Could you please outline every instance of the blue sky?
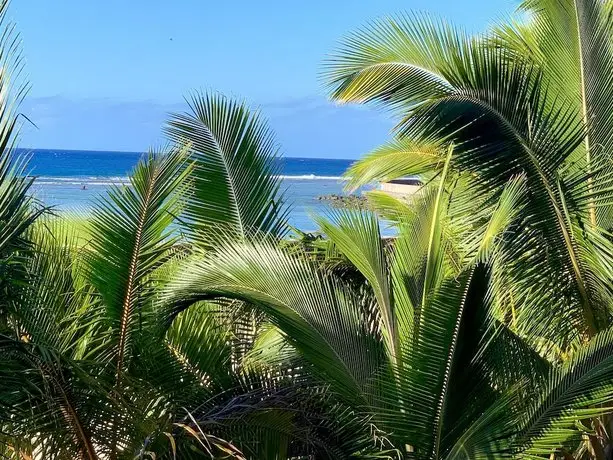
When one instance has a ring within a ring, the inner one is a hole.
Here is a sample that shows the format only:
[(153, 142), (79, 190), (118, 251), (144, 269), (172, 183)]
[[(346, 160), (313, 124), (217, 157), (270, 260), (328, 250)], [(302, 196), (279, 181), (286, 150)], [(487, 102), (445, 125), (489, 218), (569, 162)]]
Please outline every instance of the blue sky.
[(334, 105), (327, 100), (318, 77), (322, 62), (342, 36), (374, 18), (407, 10), (427, 11), (444, 17), (473, 30), (479, 30), (511, 14), (516, 4), (514, 0), (419, 0), (409, 1), (387, 0), (319, 0), (301, 1), (262, 0), (256, 1), (166, 0), (13, 0), (9, 13), (22, 37), (27, 76), (33, 88), (21, 109), (38, 127), (25, 127), (20, 145), (24, 147), (141, 151), (161, 142), (160, 130), (167, 113), (183, 109), (183, 96), (196, 89), (217, 91), (246, 100), (269, 119), (286, 155), (339, 158), (356, 158), (385, 140), (392, 124), (385, 114), (363, 107)]

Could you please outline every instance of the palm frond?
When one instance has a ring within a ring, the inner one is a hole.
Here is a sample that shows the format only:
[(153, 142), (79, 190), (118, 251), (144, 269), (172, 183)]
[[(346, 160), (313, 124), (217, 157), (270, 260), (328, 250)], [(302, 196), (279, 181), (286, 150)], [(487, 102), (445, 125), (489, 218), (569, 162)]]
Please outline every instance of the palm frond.
[(232, 233), (243, 238), (263, 233), (280, 236), (286, 231), (284, 219), (286, 213), (280, 188), (280, 166), (277, 144), (269, 128), (257, 113), (252, 113), (246, 105), (218, 95), (196, 95), (189, 102), (189, 112), (172, 115), (165, 130), (169, 138), (178, 143), (187, 143), (191, 146), (190, 154), (195, 166), (191, 176), (195, 184), (185, 211), (185, 218), (200, 238), (212, 238), (215, 232)]
[(446, 74), (441, 72), (441, 68), (458, 59), (463, 52), (462, 46), (466, 36), (443, 22), (428, 16), (413, 15), (382, 19), (347, 37), (325, 65), (323, 76), (331, 91), (332, 97), (342, 102), (375, 102), (388, 104), (395, 109), (406, 109), (420, 104), (425, 99), (433, 95), (442, 96), (448, 94), (452, 89)]
[(445, 149), (433, 142), (428, 144), (419, 144), (408, 138), (401, 138), (392, 141), (374, 150), (351, 165), (345, 173), (347, 180), (346, 187), (352, 190), (364, 185), (374, 182), (385, 182), (405, 176), (420, 177), (425, 174), (440, 171), (445, 160)]
[(598, 335), (574, 357), (560, 369), (552, 369), (546, 384), (546, 390), (529, 399), (518, 413), (518, 419), (520, 428), (519, 435), (514, 441), (514, 446), (523, 456), (547, 456), (553, 451), (563, 451), (585, 435), (589, 435), (592, 428), (585, 427), (580, 421), (588, 420), (603, 414), (610, 414), (613, 394), (611, 347), (613, 343), (613, 336), (610, 330)]
[[(558, 91), (564, 93), (576, 106), (582, 117), (587, 128), (584, 144), (578, 149), (574, 158), (584, 170), (600, 169), (606, 165), (605, 170), (588, 180), (589, 189), (596, 190), (602, 189), (601, 181), (606, 181), (610, 174), (613, 121), (608, 105), (612, 97), (613, 43), (611, 36), (613, 22), (607, 2), (592, 0), (567, 0), (561, 1), (539, 0), (527, 0), (521, 4), (521, 9), (529, 13), (529, 20), (525, 26), (512, 29), (502, 28), (501, 38), (504, 46), (516, 55), (527, 52), (552, 80)], [(606, 228), (610, 227), (611, 207), (607, 206), (597, 210), (591, 205), (590, 212), (593, 225), (597, 223)]]
[(136, 168), (130, 179), (130, 186), (112, 186), (106, 197), (101, 198), (93, 213), (91, 224), (91, 251), (87, 260), (87, 270), (90, 281), (102, 297), (105, 319), (108, 323), (110, 333), (109, 356), (115, 367), (118, 382), (130, 360), (132, 336), (139, 327), (139, 316), (151, 295), (148, 284), (152, 271), (162, 263), (177, 239), (177, 235), (171, 227), (182, 207), (182, 192), (185, 188), (189, 169), (186, 165), (186, 148), (175, 148), (166, 154), (150, 153)]
[[(522, 215), (527, 219), (520, 227), (531, 231), (522, 233), (522, 237), (506, 245), (508, 260), (530, 257), (530, 262), (521, 262), (522, 267), (528, 264), (542, 271), (538, 279), (549, 278), (565, 285), (564, 293), (555, 300), (541, 296), (533, 297), (532, 292), (538, 292), (537, 286), (517, 285), (537, 278), (521, 277), (521, 268), (498, 285), (503, 289), (514, 287), (523, 292), (522, 303), (529, 306), (522, 318), (534, 325), (538, 322), (529, 317), (549, 304), (562, 303), (571, 295), (575, 298), (569, 305), (578, 320), (573, 320), (579, 334), (593, 334), (604, 324), (599, 318), (601, 299), (590, 284), (590, 266), (584, 261), (565, 211), (569, 193), (558, 187), (558, 179), (570, 162), (576, 162), (575, 153), (585, 140), (586, 128), (577, 107), (548, 82), (546, 73), (538, 65), (519, 58), (511, 60), (505, 48), (488, 46), (487, 40), (457, 38), (445, 59), (428, 59), (429, 69), (450, 83), (445, 93), (416, 91), (414, 96), (421, 101), (404, 107), (397, 136), (417, 142), (434, 139), (455, 143), (451, 168), (471, 182), (475, 196), (491, 194), (494, 201), (512, 177), (524, 176), (530, 194)], [(449, 31), (445, 28), (429, 28), (430, 21), (419, 18), (411, 20), (390, 21), (386, 30), (399, 31), (397, 35), (381, 34), (376, 27), (355, 38), (355, 46), (346, 52), (347, 59), (352, 59), (352, 50), (361, 46), (365, 49), (392, 48), (399, 52), (416, 46), (403, 31), (426, 27), (431, 32), (420, 41), (440, 45), (446, 43)], [(581, 216), (591, 207), (588, 199), (573, 202), (572, 214)], [(531, 250), (536, 244), (548, 247), (546, 261), (544, 252)], [(415, 64), (423, 62), (424, 56), (408, 54)], [(539, 331), (554, 341), (558, 331)], [(504, 271), (514, 266), (500, 263), (497, 268)], [(392, 88), (390, 93), (379, 98), (383, 102), (394, 93)], [(365, 69), (369, 61), (355, 61)], [(347, 74), (344, 78), (350, 83), (352, 77)], [(549, 294), (556, 298), (555, 290)]]
[(8, 0), (1, 0), (0, 5), (0, 224), (0, 289), (4, 294), (4, 298), (0, 303), (0, 321), (4, 322), (6, 311), (5, 300), (12, 296), (15, 286), (24, 280), (25, 274), (23, 270), (24, 254), (30, 250), (31, 246), (24, 233), (45, 210), (31, 194), (31, 186), (34, 179), (27, 176), (27, 156), (20, 156), (15, 153), (16, 142), (20, 126), (18, 108), (28, 89), (28, 85), (24, 83), (21, 77), (23, 65), (20, 49), (20, 41), (13, 24), (7, 22)]
[(398, 347), (397, 340), (395, 314), (390, 296), (389, 276), (385, 251), (377, 219), (374, 214), (367, 212), (351, 212), (339, 210), (331, 214), (332, 219), (316, 218), (318, 225), (331, 241), (364, 276), (372, 288), (377, 301), (381, 320), (380, 329), (384, 336), (388, 350), (392, 357), (396, 356)]
[(321, 376), (330, 382), (335, 390), (344, 397), (354, 400), (364, 397), (364, 391), (372, 374), (384, 364), (381, 358), (382, 349), (375, 337), (360, 321), (359, 298), (339, 283), (321, 273), (310, 261), (302, 256), (288, 254), (270, 244), (236, 244), (221, 246), (214, 256), (205, 261), (193, 260), (184, 268), (182, 276), (169, 286), (168, 302), (174, 311), (179, 311), (200, 300), (222, 297), (237, 299), (248, 302), (259, 307), (270, 317), (271, 321), (284, 331), (288, 339)]

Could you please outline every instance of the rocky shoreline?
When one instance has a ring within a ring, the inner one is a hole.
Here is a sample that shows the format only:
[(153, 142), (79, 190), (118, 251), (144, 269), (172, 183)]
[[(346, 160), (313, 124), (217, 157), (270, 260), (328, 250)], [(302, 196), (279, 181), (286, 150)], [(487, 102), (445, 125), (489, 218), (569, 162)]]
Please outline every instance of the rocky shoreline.
[(317, 201), (323, 201), (327, 202), (332, 206), (336, 208), (359, 209), (365, 210), (370, 208), (369, 202), (365, 196), (353, 195), (345, 195), (331, 194), (329, 195), (321, 195), (317, 197)]

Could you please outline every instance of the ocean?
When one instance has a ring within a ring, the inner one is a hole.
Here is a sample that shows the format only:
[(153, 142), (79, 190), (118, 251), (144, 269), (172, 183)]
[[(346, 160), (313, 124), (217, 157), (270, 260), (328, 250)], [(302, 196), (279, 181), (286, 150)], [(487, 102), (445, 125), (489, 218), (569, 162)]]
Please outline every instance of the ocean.
[[(130, 152), (59, 150), (49, 149), (22, 150), (31, 157), (28, 169), (30, 174), (37, 176), (34, 188), (35, 194), (42, 202), (59, 210), (86, 212), (91, 209), (97, 197), (104, 193), (110, 183), (125, 183), (130, 172), (142, 156), (142, 153)], [(313, 231), (316, 227), (309, 216), (313, 213), (325, 213), (328, 207), (327, 202), (318, 200), (318, 195), (343, 194), (343, 183), (341, 176), (353, 160), (285, 157), (280, 159), (283, 183), (282, 188), (286, 194), (286, 201), (292, 205), (288, 221), (291, 225), (304, 231)]]

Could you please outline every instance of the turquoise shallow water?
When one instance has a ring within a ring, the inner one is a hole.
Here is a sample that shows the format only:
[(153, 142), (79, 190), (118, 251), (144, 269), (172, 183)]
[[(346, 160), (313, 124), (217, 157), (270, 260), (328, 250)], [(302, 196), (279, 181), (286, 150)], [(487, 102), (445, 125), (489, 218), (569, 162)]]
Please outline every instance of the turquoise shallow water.
[[(72, 151), (42, 149), (27, 151), (31, 158), (29, 165), (29, 172), (37, 177), (34, 188), (37, 196), (46, 204), (61, 210), (87, 212), (95, 202), (96, 198), (105, 192), (111, 183), (125, 183), (130, 172), (142, 154), (135, 152)], [(310, 217), (310, 213), (326, 213), (327, 205), (316, 198), (321, 195), (344, 193), (341, 176), (352, 160), (331, 159), (282, 158), (280, 166), (287, 202), (291, 205), (290, 224), (303, 230), (314, 230), (315, 226)]]

